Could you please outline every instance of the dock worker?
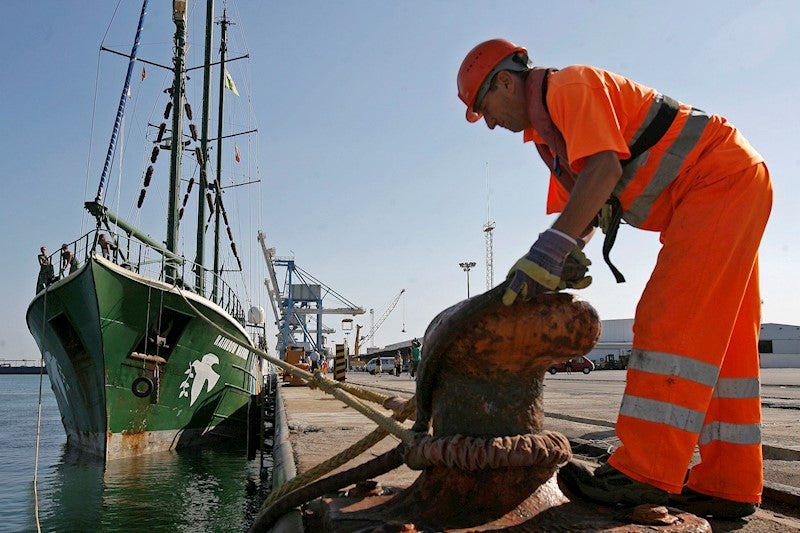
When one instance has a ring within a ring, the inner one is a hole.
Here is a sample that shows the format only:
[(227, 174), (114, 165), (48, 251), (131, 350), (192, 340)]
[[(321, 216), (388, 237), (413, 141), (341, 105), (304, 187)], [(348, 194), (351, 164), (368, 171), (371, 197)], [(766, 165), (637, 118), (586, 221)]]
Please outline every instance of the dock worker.
[(415, 375), (416, 375), (421, 358), (421, 343), (415, 338), (412, 342), (411, 356), (411, 360), (410, 377), (416, 379)]
[[(559, 213), (551, 227), (544, 229), (524, 256), (511, 268), (503, 300), (507, 306), (545, 291), (586, 287), (591, 280), (584, 272), (566, 275), (564, 268), (568, 255), (589, 266), (581, 251), (597, 225), (606, 233), (603, 256), (619, 282), (625, 279), (608, 257), (620, 219), (641, 229), (659, 232), (662, 248), (635, 313), (633, 346), (628, 365), (626, 386), (616, 426), (621, 444), (606, 463), (595, 469), (573, 461), (563, 467), (558, 477), (573, 492), (600, 503), (633, 506), (645, 503), (670, 504), (696, 514), (732, 518), (752, 514), (761, 500), (763, 482), (760, 419), (758, 336), (760, 321), (758, 249), (771, 208), (772, 186), (764, 159), (726, 118), (693, 108), (623, 76), (591, 66), (575, 65), (556, 70), (533, 65), (525, 48), (500, 38), (479, 43), (465, 56), (457, 76), (458, 95), (466, 106), (466, 120), (522, 133), (524, 142), (533, 142), (550, 172), (546, 205), (547, 213)], [(687, 471), (697, 446), (702, 461)]]
[(309, 355), (310, 365), (310, 371), (313, 372), (319, 369), (320, 367), (319, 363), (320, 355), (316, 350), (312, 350)]

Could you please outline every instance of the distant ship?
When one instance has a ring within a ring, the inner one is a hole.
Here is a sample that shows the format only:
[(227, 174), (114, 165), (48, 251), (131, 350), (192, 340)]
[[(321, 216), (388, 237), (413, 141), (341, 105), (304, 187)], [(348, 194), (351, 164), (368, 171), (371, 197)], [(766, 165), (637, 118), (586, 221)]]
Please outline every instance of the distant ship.
[(46, 368), (41, 366), (37, 361), (29, 360), (0, 360), (0, 374), (34, 374), (47, 373)]

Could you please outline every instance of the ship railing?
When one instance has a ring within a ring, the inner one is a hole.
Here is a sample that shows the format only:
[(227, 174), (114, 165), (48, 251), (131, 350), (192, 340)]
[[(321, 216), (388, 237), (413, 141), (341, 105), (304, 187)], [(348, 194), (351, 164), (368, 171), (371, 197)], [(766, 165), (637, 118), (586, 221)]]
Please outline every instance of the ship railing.
[(250, 390), (256, 389), (257, 378), (254, 374), (245, 368), (235, 364), (231, 364), (231, 367), (239, 370), (243, 372), (245, 376), (247, 383), (244, 385), (250, 389), (246, 391), (250, 394)]
[(231, 366), (241, 371), (251, 378), (251, 383), (257, 381), (257, 379), (256, 375), (252, 373), (252, 372), (245, 368), (235, 364), (232, 364)]
[[(85, 263), (92, 254), (101, 255), (112, 262), (147, 278), (170, 284), (174, 283), (180, 288), (199, 294), (217, 304), (242, 325), (246, 323), (245, 311), (233, 287), (220, 275), (192, 261), (153, 246), (125, 233), (102, 230), (93, 230), (66, 245), (68, 249)], [(51, 262), (61, 265), (64, 253), (61, 249), (51, 255)], [(103, 250), (100, 243), (101, 233), (112, 244)], [(69, 276), (69, 267), (60, 269), (59, 278)], [(196, 278), (196, 272), (201, 272), (203, 284), (199, 287)]]

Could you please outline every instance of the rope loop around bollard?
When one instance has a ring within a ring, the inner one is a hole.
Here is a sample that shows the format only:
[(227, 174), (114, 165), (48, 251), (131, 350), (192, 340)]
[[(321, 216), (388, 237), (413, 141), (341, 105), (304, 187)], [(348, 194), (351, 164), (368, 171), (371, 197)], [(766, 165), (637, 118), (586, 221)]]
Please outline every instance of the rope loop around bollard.
[(470, 471), (515, 467), (540, 467), (544, 469), (552, 469), (568, 462), (572, 455), (568, 439), (559, 432), (543, 431), (539, 433), (491, 438), (481, 438), (458, 435), (439, 437), (423, 435), (406, 449), (404, 460), (408, 467), (415, 470), (422, 470), (431, 466), (443, 466)]

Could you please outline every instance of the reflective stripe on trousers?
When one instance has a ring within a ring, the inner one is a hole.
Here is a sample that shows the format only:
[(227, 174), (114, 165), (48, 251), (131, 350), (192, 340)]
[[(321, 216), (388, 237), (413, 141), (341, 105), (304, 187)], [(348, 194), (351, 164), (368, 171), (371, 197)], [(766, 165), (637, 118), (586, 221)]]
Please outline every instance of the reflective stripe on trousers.
[(673, 218), (662, 236), (663, 246), (653, 273), (638, 304), (634, 325), (634, 345), (616, 431), (622, 443), (608, 462), (628, 476), (676, 494), (681, 491), (695, 448), (699, 446), (702, 462), (691, 470), (687, 485), (699, 492), (738, 501), (759, 502), (763, 483), (760, 435), (759, 363), (757, 346), (760, 321), (757, 251), (770, 210), (772, 194), (767, 168), (762, 163), (732, 176), (700, 180), (697, 186), (676, 202)]

